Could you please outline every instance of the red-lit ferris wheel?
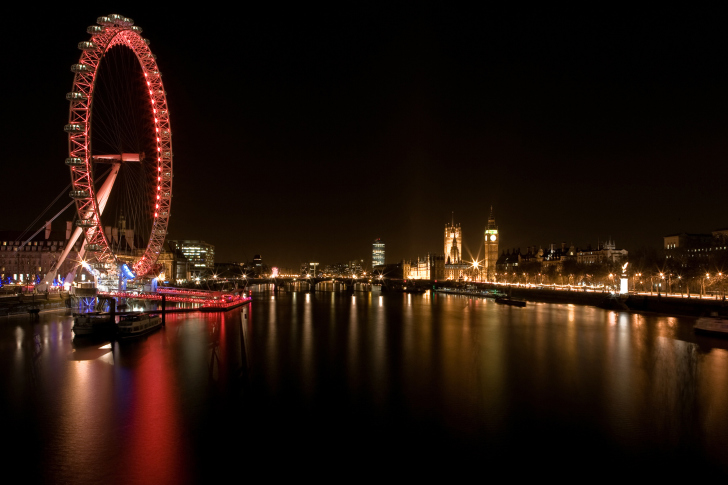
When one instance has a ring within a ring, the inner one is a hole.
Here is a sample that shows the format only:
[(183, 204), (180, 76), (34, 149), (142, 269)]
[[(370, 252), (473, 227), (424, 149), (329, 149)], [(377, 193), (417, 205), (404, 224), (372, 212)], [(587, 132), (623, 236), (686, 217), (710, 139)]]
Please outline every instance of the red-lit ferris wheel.
[(91, 40), (78, 43), (82, 53), (78, 62), (70, 68), (74, 73), (73, 90), (66, 95), (70, 103), (69, 120), (65, 127), (69, 142), (69, 153), (66, 163), (70, 169), (72, 188), (70, 195), (74, 198), (77, 210), (76, 235), (84, 234), (85, 246), (83, 258), (102, 273), (115, 274), (123, 263), (127, 263), (137, 278), (147, 275), (154, 267), (163, 246), (169, 223), (173, 172), (171, 131), (166, 96), (155, 56), (149, 48), (149, 41), (141, 36), (142, 29), (134, 25), (132, 20), (116, 14), (97, 18), (97, 24), (87, 28)]

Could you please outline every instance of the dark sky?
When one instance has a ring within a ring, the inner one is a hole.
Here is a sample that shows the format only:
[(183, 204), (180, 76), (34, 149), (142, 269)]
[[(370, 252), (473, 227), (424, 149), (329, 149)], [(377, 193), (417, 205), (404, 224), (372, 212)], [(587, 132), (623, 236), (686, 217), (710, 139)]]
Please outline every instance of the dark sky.
[(388, 262), (441, 251), (443, 230), (453, 211), (463, 227), (465, 247), (474, 254), (479, 250), (491, 203), (502, 235), (501, 248), (567, 242), (582, 246), (610, 236), (631, 251), (643, 245), (660, 245), (662, 235), (677, 231), (706, 232), (725, 226), (728, 116), (728, 36), (724, 12), (687, 10), (509, 10), (420, 7), (402, 8), (367, 3), (338, 10), (279, 4), (257, 10), (247, 7), (195, 9), (103, 6), (24, 10), (5, 13), (3, 196), (0, 229), (24, 229), (69, 182), (64, 126), (69, 113), (64, 95), (72, 88), (70, 66), (80, 56), (75, 44), (90, 37), (84, 31), (99, 16), (115, 12), (135, 19), (158, 59), (170, 106), (174, 154), (174, 182), (170, 238), (201, 239), (216, 245), (218, 261), (249, 260), (259, 252), (267, 264), (294, 267), (309, 259), (324, 263), (371, 258), (371, 241), (378, 236), (386, 240)]

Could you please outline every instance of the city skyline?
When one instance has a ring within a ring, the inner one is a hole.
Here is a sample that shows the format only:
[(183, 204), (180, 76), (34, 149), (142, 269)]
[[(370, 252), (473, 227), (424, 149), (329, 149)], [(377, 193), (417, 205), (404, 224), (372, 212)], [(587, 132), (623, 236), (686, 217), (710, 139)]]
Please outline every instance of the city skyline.
[[(175, 185), (169, 239), (201, 239), (215, 245), (219, 261), (248, 260), (262, 252), (268, 261), (292, 267), (306, 260), (339, 261), (367, 257), (373, 238), (387, 240), (387, 259), (393, 261), (423, 255), (441, 246), (441, 229), (453, 213), (464, 229), (463, 258), (482, 252), (482, 234), (493, 204), (501, 236), (500, 250), (564, 241), (582, 246), (610, 236), (631, 252), (644, 244), (659, 248), (664, 235), (681, 231), (706, 232), (727, 225), (715, 207), (722, 207), (720, 169), (728, 151), (728, 97), (723, 93), (728, 71), (719, 61), (728, 50), (719, 16), (711, 12), (568, 12), (457, 11), (453, 9), (390, 10), (384, 14), (365, 8), (334, 12), (312, 9), (275, 13), (262, 7), (242, 13), (235, 24), (221, 21), (217, 12), (117, 11), (134, 19), (151, 41), (166, 83), (175, 142)], [(88, 39), (85, 29), (108, 11), (49, 9), (46, 16), (54, 19), (31, 36), (24, 21), (37, 15), (24, 6), (15, 6), (7, 38), (22, 39), (27, 47), (10, 51), (6, 62), (24, 75), (23, 95), (8, 98), (3, 128), (15, 141), (6, 147), (4, 194), (7, 208), (0, 219), (1, 230), (22, 230), (68, 183), (65, 94), (72, 88), (70, 65), (78, 59), (77, 43)], [(5, 77), (6, 90), (19, 90), (17, 79)]]

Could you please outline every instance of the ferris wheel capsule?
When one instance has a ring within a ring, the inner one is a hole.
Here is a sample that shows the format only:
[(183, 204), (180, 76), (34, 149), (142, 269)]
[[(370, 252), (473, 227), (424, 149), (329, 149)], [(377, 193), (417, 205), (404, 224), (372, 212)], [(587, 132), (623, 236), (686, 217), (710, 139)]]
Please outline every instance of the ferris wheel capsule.
[(85, 190), (73, 190), (69, 192), (69, 197), (74, 199), (87, 198), (89, 197), (89, 192)]
[(70, 101), (82, 100), (86, 100), (87, 96), (83, 93), (79, 92), (70, 92), (66, 94), (66, 99)]
[(99, 25), (106, 26), (112, 26), (114, 25), (114, 21), (108, 16), (102, 16), (97, 18), (97, 22)]
[(84, 124), (78, 123), (69, 123), (64, 126), (64, 131), (68, 133), (82, 133), (86, 130)]
[(88, 73), (93, 71), (93, 69), (91, 66), (81, 63), (77, 64), (73, 64), (71, 67), (71, 71), (75, 73)]
[(99, 25), (92, 25), (88, 27), (87, 28), (86, 32), (93, 35), (96, 34), (104, 33), (106, 29), (105, 26)]
[(91, 41), (83, 41), (78, 43), (78, 48), (81, 50), (95, 50), (97, 47), (95, 43)]

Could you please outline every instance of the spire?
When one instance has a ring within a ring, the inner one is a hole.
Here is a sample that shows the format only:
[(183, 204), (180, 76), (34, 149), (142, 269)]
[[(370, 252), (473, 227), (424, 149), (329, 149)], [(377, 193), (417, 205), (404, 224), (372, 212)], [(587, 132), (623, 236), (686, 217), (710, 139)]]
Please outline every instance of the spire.
[(489, 219), (488, 217), (487, 229), (491, 230), (496, 229), (494, 216), (493, 207), (491, 204)]

